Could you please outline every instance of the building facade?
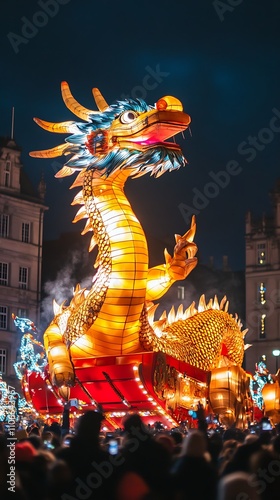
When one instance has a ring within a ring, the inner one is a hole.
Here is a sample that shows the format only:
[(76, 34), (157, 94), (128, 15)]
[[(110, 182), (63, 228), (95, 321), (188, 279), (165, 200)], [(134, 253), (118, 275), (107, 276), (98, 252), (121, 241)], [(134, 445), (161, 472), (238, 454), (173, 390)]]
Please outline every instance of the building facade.
[(255, 365), (264, 354), (268, 368), (271, 373), (275, 373), (280, 366), (280, 178), (276, 183), (273, 190), (270, 194), (273, 212), (271, 217), (264, 216), (259, 220), (255, 220), (250, 212), (246, 216), (246, 274), (245, 278), (246, 284), (246, 325), (249, 330), (246, 336), (246, 343), (253, 345), (246, 351), (246, 369), (254, 373)]
[(21, 163), (21, 151), (13, 139), (0, 138), (0, 371), (3, 375), (3, 379), (13, 387), (16, 382), (15, 372), (12, 364), (18, 360), (21, 334), (17, 332), (12, 318), (12, 314), (22, 317), (27, 317), (33, 320), (36, 325), (40, 323), (41, 276), (43, 229), (43, 221), (44, 213), (47, 208), (44, 203), (45, 185), (43, 180), (39, 183), (38, 193), (35, 193)]

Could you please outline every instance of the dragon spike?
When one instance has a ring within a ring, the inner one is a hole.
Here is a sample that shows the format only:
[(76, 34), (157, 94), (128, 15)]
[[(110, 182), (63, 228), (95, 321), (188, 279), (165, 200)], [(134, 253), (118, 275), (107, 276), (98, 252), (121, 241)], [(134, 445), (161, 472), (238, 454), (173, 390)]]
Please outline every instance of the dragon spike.
[(191, 305), (186, 309), (184, 313), (184, 318), (182, 319), (187, 319), (195, 314), (195, 312), (197, 312), (195, 308), (195, 302), (193, 301)]
[(59, 133), (73, 133), (75, 128), (75, 122), (73, 121), (68, 121), (57, 123), (45, 121), (35, 117), (33, 119), (37, 125), (38, 125), (42, 128), (50, 132)]
[(55, 299), (53, 301), (53, 308), (54, 316), (55, 316), (61, 313), (62, 311), (62, 307), (57, 303)]
[(176, 319), (176, 321), (182, 319), (183, 319), (183, 313), (184, 315), (183, 306), (184, 305), (180, 304), (177, 310)]
[(214, 297), (213, 305), (213, 309), (217, 309), (219, 310), (220, 308), (218, 300), (216, 294)]
[(173, 305), (168, 315), (168, 323), (170, 324), (174, 322), (175, 320), (175, 310)]
[(100, 111), (102, 112), (109, 107), (108, 103), (105, 100), (98, 88), (93, 88), (92, 91), (95, 102), (99, 110)]
[(58, 171), (55, 175), (56, 178), (61, 178), (72, 175), (75, 173), (76, 169), (71, 167), (66, 166), (62, 166), (64, 167)]
[(164, 257), (165, 257), (166, 264), (169, 264), (172, 259), (171, 255), (169, 253), (165, 247), (164, 253)]
[(207, 304), (207, 309), (212, 309), (213, 307), (213, 299), (211, 298)]
[(55, 315), (60, 314), (63, 312), (66, 301), (65, 299), (60, 306), (56, 301), (55, 302), (55, 298), (53, 301), (53, 310)]
[(52, 158), (60, 156), (62, 156), (66, 150), (69, 146), (69, 144), (64, 143), (66, 144), (62, 144), (50, 149), (37, 151), (32, 151), (28, 154), (32, 157), (39, 158)]
[(97, 111), (93, 111), (86, 108), (79, 104), (73, 96), (70, 90), (69, 86), (67, 82), (63, 81), (61, 84), (61, 91), (63, 100), (67, 108), (77, 116), (83, 120), (90, 122), (90, 115), (97, 113), (99, 113)]
[(244, 350), (246, 350), (252, 346), (252, 344), (245, 344), (244, 346)]
[[(100, 263), (100, 259), (99, 252), (98, 254), (95, 261), (94, 266), (95, 269), (99, 267)], [(93, 275), (93, 279), (94, 281), (94, 277)]]
[(147, 310), (148, 314), (148, 320), (151, 325), (154, 319), (154, 315), (157, 308), (159, 304), (154, 304)]
[(159, 320), (167, 319), (167, 317), (166, 310), (165, 310), (160, 317)]
[(83, 191), (82, 190), (78, 192), (77, 195), (76, 195), (71, 203), (71, 205), (75, 205), (79, 204), (80, 205), (84, 205), (83, 195)]
[(160, 329), (161, 333), (163, 331), (163, 327), (167, 325), (167, 320), (165, 319), (161, 320), (158, 320), (153, 322), (153, 329), (159, 331)]
[(88, 216), (86, 211), (83, 205), (78, 211), (75, 217), (72, 222), (75, 223), (82, 219), (87, 217)]
[(201, 296), (199, 300), (198, 308), (198, 312), (201, 312), (206, 310), (206, 305), (205, 296), (204, 294), (202, 295)]
[(221, 301), (220, 304), (220, 310), (222, 310), (226, 302), (227, 298), (228, 297), (224, 296)]
[(70, 189), (77, 188), (75, 187), (80, 187), (84, 184), (83, 183), (85, 172), (81, 170), (75, 179), (73, 183), (70, 187)]
[(153, 328), (155, 335), (159, 338), (161, 338), (163, 334), (162, 330), (160, 329), (162, 328), (154, 327), (154, 326), (153, 324)]
[(94, 249), (97, 244), (97, 242), (94, 236), (93, 235), (90, 241), (89, 250), (90, 253), (93, 249)]
[(77, 282), (75, 289), (73, 289), (73, 296), (74, 296), (81, 291), (81, 285), (78, 283)]
[(82, 232), (81, 231), (81, 235), (83, 235), (87, 233), (88, 232), (93, 230), (90, 219), (87, 219), (85, 226)]
[(248, 331), (248, 327), (247, 329), (245, 329), (241, 332), (243, 335), (243, 337), (244, 339)]

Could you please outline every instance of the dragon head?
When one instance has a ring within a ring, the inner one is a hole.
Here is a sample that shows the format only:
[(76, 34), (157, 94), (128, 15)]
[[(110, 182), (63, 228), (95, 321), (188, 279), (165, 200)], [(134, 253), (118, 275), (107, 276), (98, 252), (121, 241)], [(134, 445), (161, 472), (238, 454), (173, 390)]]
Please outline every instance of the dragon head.
[(176, 97), (166, 96), (158, 100), (154, 107), (149, 105), (141, 99), (129, 99), (115, 102), (109, 106), (97, 88), (93, 88), (93, 95), (99, 111), (93, 111), (83, 107), (74, 98), (66, 82), (62, 82), (61, 86), (62, 96), (67, 107), (84, 122), (69, 121), (58, 123), (53, 123), (34, 118), (36, 124), (49, 131), (59, 133), (72, 133), (66, 138), (65, 143), (48, 150), (31, 152), (30, 157), (49, 158), (72, 154), (70, 159), (56, 176), (60, 177), (71, 174), (76, 171), (93, 170), (99, 175), (108, 177), (114, 171), (122, 168), (129, 169), (129, 175), (135, 177), (149, 173), (157, 177), (167, 171), (180, 168), (186, 161), (180, 147), (174, 142), (166, 142), (174, 135), (187, 129), (191, 120), (189, 115), (183, 112), (183, 105)]

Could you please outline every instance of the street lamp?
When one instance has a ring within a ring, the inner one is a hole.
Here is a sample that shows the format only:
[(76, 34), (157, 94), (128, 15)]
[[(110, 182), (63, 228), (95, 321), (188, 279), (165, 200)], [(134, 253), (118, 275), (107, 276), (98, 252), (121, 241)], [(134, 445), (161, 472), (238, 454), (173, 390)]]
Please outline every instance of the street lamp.
[(278, 370), (278, 358), (280, 354), (280, 350), (278, 349), (276, 349), (272, 351), (272, 354), (275, 356), (276, 360), (276, 374)]

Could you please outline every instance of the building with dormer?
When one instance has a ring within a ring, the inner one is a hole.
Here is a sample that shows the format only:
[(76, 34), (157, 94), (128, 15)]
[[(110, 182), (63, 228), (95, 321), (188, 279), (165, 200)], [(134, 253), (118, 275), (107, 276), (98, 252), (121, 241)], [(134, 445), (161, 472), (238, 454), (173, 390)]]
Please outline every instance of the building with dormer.
[(18, 359), (18, 350), (20, 343), (20, 335), (16, 330), (11, 314), (21, 317), (27, 317), (33, 320), (35, 324), (40, 324), (41, 279), (43, 229), (43, 223), (44, 213), (47, 208), (44, 203), (45, 189), (45, 184), (42, 178), (36, 194), (27, 176), (21, 163), (21, 150), (12, 138), (0, 138), (0, 371), (7, 382), (13, 386), (16, 380), (13, 364)]

